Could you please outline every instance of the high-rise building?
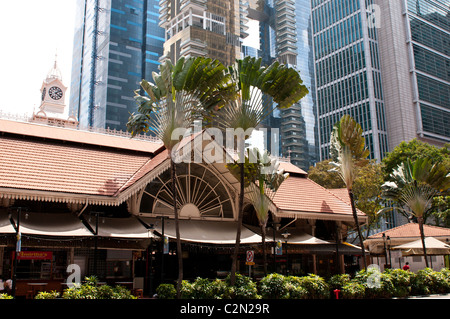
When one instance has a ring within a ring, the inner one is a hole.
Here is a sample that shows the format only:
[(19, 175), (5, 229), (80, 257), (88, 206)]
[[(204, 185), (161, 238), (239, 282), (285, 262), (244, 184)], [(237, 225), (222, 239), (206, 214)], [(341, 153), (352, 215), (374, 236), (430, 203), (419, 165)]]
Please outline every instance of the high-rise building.
[(388, 150), (387, 135), (378, 44), (378, 37), (376, 24), (369, 21), (372, 11), (373, 0), (312, 0), (312, 21), (315, 71), (320, 148), (320, 156), (321, 160), (329, 158), (330, 138), (334, 124), (345, 114), (351, 115), (362, 127), (366, 141), (366, 145), (370, 151), (370, 158), (381, 160)]
[(386, 122), (389, 135), (389, 144), (390, 150), (402, 141), (417, 138), (429, 143), (439, 146), (450, 141), (450, 0), (411, 0), (393, 1), (375, 0), (379, 12), (378, 16), (380, 20), (378, 28), (384, 97), (386, 109)]
[(291, 162), (301, 168), (306, 170), (318, 160), (318, 146), (317, 125), (315, 101), (315, 87), (314, 68), (312, 44), (310, 0), (266, 0), (264, 1), (250, 1), (248, 12), (248, 18), (259, 23), (259, 39), (260, 39), (258, 56), (262, 58), (264, 64), (268, 65), (276, 60), (298, 70), (304, 83), (310, 91), (300, 102), (285, 110), (274, 110), (273, 115), (266, 119), (264, 125), (270, 130), (280, 130), (280, 149), (270, 151), (275, 154), (290, 158)]
[(163, 54), (164, 30), (159, 27), (159, 1), (155, 0), (136, 1), (132, 0), (78, 0), (74, 44), (73, 63), (70, 100), (70, 113), (78, 117), (81, 126), (89, 126), (125, 130), (130, 113), (136, 110), (136, 103), (133, 98), (135, 89), (139, 89), (139, 82), (144, 78), (151, 78), (151, 73), (158, 70), (159, 58)]
[(241, 40), (247, 36), (246, 13), (247, 1), (241, 0), (167, 0), (160, 0), (160, 21), (159, 25), (165, 30), (164, 54), (160, 60), (169, 59), (176, 62), (180, 57), (199, 56), (207, 56), (213, 59), (217, 59), (225, 65), (232, 65), (241, 55)]

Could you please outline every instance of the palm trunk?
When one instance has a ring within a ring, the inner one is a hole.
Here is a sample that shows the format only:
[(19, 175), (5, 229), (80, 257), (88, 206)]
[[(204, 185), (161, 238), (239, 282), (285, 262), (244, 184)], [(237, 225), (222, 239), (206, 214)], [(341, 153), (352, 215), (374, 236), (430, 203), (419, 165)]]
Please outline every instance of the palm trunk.
[(427, 257), (425, 242), (424, 227), (423, 229), (424, 220), (422, 216), (418, 217), (417, 218), (419, 226), (420, 233), (423, 249), (426, 266), (428, 269), (429, 265)]
[(268, 275), (267, 274), (267, 264), (266, 245), (265, 239), (266, 235), (266, 225), (264, 224), (260, 224), (262, 237), (262, 244), (263, 262), (264, 276)]
[(354, 201), (354, 197), (352, 191), (349, 189), (348, 191), (351, 203), (352, 211), (354, 220), (358, 234), (360, 242), (363, 260), (363, 265), (365, 270), (367, 268), (366, 261), (365, 251), (363, 243), (363, 239), (360, 228), (358, 218), (356, 209)]
[(171, 159), (171, 174), (172, 184), (173, 198), (174, 202), (173, 202), (175, 222), (176, 234), (177, 249), (178, 265), (178, 270), (177, 293), (177, 298), (180, 299), (181, 295), (181, 288), (183, 277), (183, 265), (182, 252), (180, 235), (179, 226), (178, 212), (177, 207), (177, 202), (176, 179), (176, 166), (175, 162)]
[(244, 163), (240, 163), (240, 190), (239, 201), (238, 222), (237, 229), (235, 246), (234, 251), (232, 258), (232, 264), (230, 278), (230, 282), (231, 286), (234, 286), (236, 277), (236, 273), (238, 258), (239, 249), (240, 245), (241, 230), (243, 219), (243, 213), (244, 191)]

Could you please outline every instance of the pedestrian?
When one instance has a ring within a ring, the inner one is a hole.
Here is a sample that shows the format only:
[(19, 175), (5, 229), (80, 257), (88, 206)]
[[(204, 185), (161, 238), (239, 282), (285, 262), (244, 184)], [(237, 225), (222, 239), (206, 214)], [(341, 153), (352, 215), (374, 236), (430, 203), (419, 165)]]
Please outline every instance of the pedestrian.
[(403, 270), (409, 270), (410, 269), (409, 262), (406, 262), (404, 266), (403, 265)]

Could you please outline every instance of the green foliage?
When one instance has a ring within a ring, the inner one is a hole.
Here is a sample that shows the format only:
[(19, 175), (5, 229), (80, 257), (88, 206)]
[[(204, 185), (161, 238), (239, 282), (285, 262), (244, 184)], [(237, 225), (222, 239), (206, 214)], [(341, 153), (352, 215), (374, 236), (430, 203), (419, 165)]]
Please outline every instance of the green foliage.
[(226, 284), (228, 287), (226, 298), (241, 299), (259, 299), (262, 297), (258, 293), (257, 285), (253, 282), (251, 278), (240, 274), (236, 274), (235, 284), (232, 287), (230, 275), (227, 276), (225, 280)]
[(365, 291), (366, 289), (364, 285), (354, 280), (348, 282), (344, 284), (340, 290), (341, 290), (342, 297), (345, 299), (361, 299), (365, 298)]
[(426, 269), (419, 270), (416, 275), (412, 281), (412, 294), (422, 295), (440, 293), (450, 293), (450, 271), (447, 269), (443, 269), (439, 272), (433, 270), (429, 268), (424, 268)]
[(289, 299), (289, 291), (287, 285), (287, 281), (283, 275), (275, 273), (273, 273), (266, 276), (261, 280), (259, 289), (261, 294), (262, 298), (269, 299)]
[(3, 294), (0, 294), (0, 300), (3, 299), (14, 299), (12, 296), (5, 293), (1, 293)]
[[(174, 285), (172, 284), (161, 284), (157, 287), (156, 291), (158, 298), (163, 299), (175, 299), (177, 293)], [(182, 286), (182, 295), (184, 292), (183, 288), (186, 288), (186, 283), (188, 283), (184, 280), (183, 279)]]
[(355, 282), (362, 284), (365, 288), (365, 298), (388, 298), (392, 297), (393, 292), (394, 288), (392, 281), (389, 274), (381, 272), (379, 269), (370, 267), (365, 270), (362, 270), (356, 273), (355, 278)]
[(98, 285), (98, 281), (97, 277), (94, 276), (85, 278), (86, 283), (79, 285), (75, 285), (64, 290), (62, 297), (64, 299), (136, 299), (137, 297), (133, 296), (129, 290), (121, 286), (112, 287), (108, 285)]
[(60, 293), (56, 291), (47, 292), (43, 291), (41, 292), (39, 292), (35, 297), (35, 299), (55, 299), (60, 297)]
[(393, 291), (393, 297), (405, 297), (411, 294), (411, 283), (415, 276), (415, 273), (406, 270), (398, 269), (385, 269), (385, 273), (389, 275), (391, 279), (394, 288)]
[(337, 275), (333, 275), (328, 281), (329, 286), (330, 284), (330, 289), (334, 291), (336, 289), (337, 289), (341, 290), (343, 286), (351, 282), (351, 276), (348, 274), (335, 274)]
[[(309, 299), (326, 299), (334, 295), (333, 291), (339, 288), (342, 299), (372, 299), (398, 297), (407, 297), (413, 295), (423, 295), (437, 293), (450, 293), (450, 269), (444, 268), (440, 271), (434, 271), (428, 267), (416, 273), (399, 269), (387, 269), (383, 272), (376, 268), (368, 267), (367, 270), (358, 271), (353, 278), (348, 274), (342, 274), (334, 275), (327, 281), (322, 277), (312, 274), (305, 276), (285, 276), (274, 272), (266, 276), (257, 284), (250, 278), (237, 273), (235, 286), (230, 286), (230, 275), (225, 280), (197, 278), (192, 282), (183, 280), (181, 298), (186, 299)], [(162, 299), (172, 299), (176, 297), (176, 291), (173, 284), (162, 284), (157, 289), (158, 297)]]
[(450, 144), (446, 144), (444, 147), (440, 148), (424, 142), (414, 139), (408, 142), (403, 141), (384, 157), (382, 161), (384, 165), (383, 171), (385, 179), (389, 179), (389, 176), (393, 171), (399, 165), (409, 159), (413, 161), (420, 157), (429, 157), (433, 163), (439, 162), (443, 162), (447, 169), (447, 171), (450, 170)]

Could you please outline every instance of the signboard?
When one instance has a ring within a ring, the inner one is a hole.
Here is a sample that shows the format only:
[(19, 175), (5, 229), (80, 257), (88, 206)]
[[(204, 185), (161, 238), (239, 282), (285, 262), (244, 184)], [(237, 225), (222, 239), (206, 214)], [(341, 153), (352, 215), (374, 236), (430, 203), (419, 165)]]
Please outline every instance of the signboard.
[(163, 254), (169, 254), (169, 238), (168, 236), (164, 236), (163, 241), (164, 241), (163, 248)]
[(275, 253), (277, 255), (282, 255), (282, 244), (281, 240), (279, 240), (276, 242)]
[(246, 265), (255, 265), (254, 258), (254, 251), (247, 251), (246, 254)]
[(17, 259), (20, 260), (52, 260), (52, 252), (50, 251), (20, 251), (17, 256)]

